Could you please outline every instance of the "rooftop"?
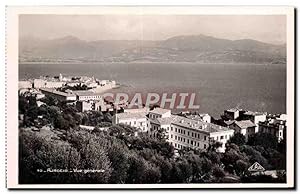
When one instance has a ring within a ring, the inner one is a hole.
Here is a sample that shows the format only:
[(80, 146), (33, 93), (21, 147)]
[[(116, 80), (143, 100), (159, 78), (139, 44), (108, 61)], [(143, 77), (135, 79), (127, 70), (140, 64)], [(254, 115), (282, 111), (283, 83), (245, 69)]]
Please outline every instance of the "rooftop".
[(180, 116), (176, 115), (171, 115), (170, 117), (164, 118), (158, 118), (152, 121), (152, 122), (162, 124), (160, 125), (172, 124), (190, 129), (192, 129), (198, 131), (203, 131), (209, 133), (219, 132), (224, 131), (233, 130), (226, 127), (224, 127), (210, 123), (204, 122), (205, 121), (196, 120)]
[(72, 96), (76, 96), (74, 94), (63, 92), (57, 90), (52, 88), (40, 88), (40, 91), (44, 92), (42, 91), (48, 92), (62, 96), (68, 97)]
[(219, 132), (231, 130), (233, 130), (226, 127), (224, 127), (210, 123), (207, 123), (203, 121), (190, 119), (188, 118), (177, 116), (177, 118), (172, 121), (173, 124), (187, 128), (193, 129), (198, 131), (202, 131), (210, 133)]
[(233, 112), (242, 111), (242, 109), (236, 108), (232, 108), (225, 111), (229, 112)]
[(262, 115), (266, 115), (266, 113), (260, 112), (247, 111), (243, 114), (245, 115), (256, 116)]
[(76, 94), (78, 96), (92, 96), (99, 95), (101, 94), (97, 93), (87, 90), (73, 90), (72, 93)]
[(120, 119), (137, 119), (146, 118), (146, 114), (143, 112), (123, 112), (125, 113), (120, 113), (116, 114), (116, 117)]
[(170, 112), (170, 110), (161, 108), (156, 108), (154, 109), (148, 112), (151, 112), (149, 113), (160, 114), (164, 114)]
[(204, 113), (203, 114), (193, 115), (186, 115), (186, 119), (187, 118), (195, 120), (198, 119), (203, 120), (203, 117), (208, 116), (210, 116), (208, 114)]
[(234, 123), (236, 121), (234, 120), (227, 120), (229, 121), (224, 121), (224, 123), (228, 126)]
[(244, 120), (240, 121), (236, 121), (235, 124), (242, 129), (248, 128), (251, 127), (256, 127), (256, 126), (252, 121), (248, 120)]
[(171, 117), (159, 118), (157, 118), (157, 121), (162, 125), (167, 125), (171, 124), (174, 120), (177, 120), (175, 119), (179, 116), (173, 115), (169, 116)]

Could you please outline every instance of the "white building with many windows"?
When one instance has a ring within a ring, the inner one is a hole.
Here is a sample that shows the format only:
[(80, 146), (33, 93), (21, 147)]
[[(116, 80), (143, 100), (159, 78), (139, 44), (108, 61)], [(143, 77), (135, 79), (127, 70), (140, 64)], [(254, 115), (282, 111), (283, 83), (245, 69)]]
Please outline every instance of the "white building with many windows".
[(177, 149), (189, 148), (198, 149), (207, 149), (211, 143), (216, 142), (220, 142), (222, 146), (217, 150), (220, 152), (224, 152), (226, 143), (234, 134), (234, 130), (203, 121), (187, 118), (182, 116), (172, 115), (164, 117), (160, 117), (156, 118), (150, 117), (151, 114), (149, 112), (149, 118), (151, 127), (148, 133), (150, 136), (155, 138), (158, 137), (158, 133), (163, 129), (166, 133), (166, 137), (167, 141)]
[(71, 92), (73, 93), (77, 96), (77, 100), (79, 101), (83, 101), (98, 100), (103, 100), (102, 96), (103, 96), (102, 94), (93, 92), (88, 90), (75, 90)]
[(156, 108), (150, 111), (149, 112), (149, 118), (151, 119), (162, 118), (166, 118), (171, 116), (171, 110), (160, 108)]
[(138, 112), (129, 112), (119, 113), (114, 115), (112, 121), (113, 124), (125, 124), (130, 126), (135, 127), (139, 129), (143, 132), (147, 132), (149, 130), (150, 124), (147, 117), (146, 116), (145, 112), (140, 112), (136, 111)]
[(259, 132), (264, 133), (268, 133), (274, 136), (280, 141), (284, 139), (285, 139), (286, 133), (287, 123), (286, 114), (282, 114), (280, 115), (269, 115), (266, 121), (262, 122), (259, 122)]

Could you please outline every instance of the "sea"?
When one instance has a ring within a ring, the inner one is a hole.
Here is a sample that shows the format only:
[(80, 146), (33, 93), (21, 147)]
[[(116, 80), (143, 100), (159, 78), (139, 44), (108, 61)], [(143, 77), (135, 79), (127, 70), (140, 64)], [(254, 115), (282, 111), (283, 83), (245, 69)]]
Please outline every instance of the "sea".
[(113, 92), (140, 93), (144, 94), (152, 92), (159, 93), (178, 93), (182, 92), (195, 93), (196, 97), (195, 104), (200, 106), (198, 112), (207, 113), (217, 118), (222, 114), (224, 110), (235, 107), (255, 111), (274, 113), (286, 113), (286, 65), (280, 64), (214, 64), (192, 63), (142, 63), (66, 63), (68, 64), (33, 63), (19, 64), (19, 79), (37, 78), (41, 76), (53, 76), (61, 74), (65, 76), (93, 76), (99, 79), (115, 80), (120, 84), (119, 88), (113, 90)]

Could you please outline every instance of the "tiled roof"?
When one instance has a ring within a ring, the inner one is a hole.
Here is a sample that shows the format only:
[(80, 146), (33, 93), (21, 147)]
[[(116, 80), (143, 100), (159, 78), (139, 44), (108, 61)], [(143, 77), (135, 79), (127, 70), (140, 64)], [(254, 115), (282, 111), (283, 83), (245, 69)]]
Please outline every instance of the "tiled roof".
[(228, 120), (230, 121), (224, 121), (224, 123), (228, 126), (234, 123), (236, 121), (232, 120)]
[(251, 127), (256, 127), (256, 126), (252, 121), (248, 120), (244, 120), (240, 121), (236, 121), (235, 123), (239, 128), (243, 129)]
[(161, 118), (157, 118), (157, 119), (160, 123), (162, 125), (166, 125), (170, 124), (175, 120), (177, 119), (175, 118), (179, 117), (175, 115), (171, 115), (170, 117)]
[(188, 118), (176, 115), (171, 115), (171, 117), (163, 118), (157, 118), (157, 121), (162, 125), (171, 124), (187, 128), (199, 131), (203, 131), (209, 133), (219, 132), (224, 131), (233, 130), (226, 127), (224, 127), (210, 123), (209, 123), (202, 121)]
[(161, 108), (156, 108), (154, 109), (148, 112), (151, 112), (149, 113), (160, 114), (164, 114), (168, 112), (170, 112), (170, 110)]
[(205, 122), (203, 121), (190, 119), (188, 118), (177, 116), (177, 117), (173, 122), (173, 124), (187, 128), (188, 128), (200, 131), (204, 131), (210, 133), (225, 131), (231, 130), (231, 129), (210, 123)]
[(120, 113), (116, 114), (116, 117), (120, 119), (137, 119), (146, 118), (146, 117), (145, 113), (141, 112), (123, 112), (125, 113)]

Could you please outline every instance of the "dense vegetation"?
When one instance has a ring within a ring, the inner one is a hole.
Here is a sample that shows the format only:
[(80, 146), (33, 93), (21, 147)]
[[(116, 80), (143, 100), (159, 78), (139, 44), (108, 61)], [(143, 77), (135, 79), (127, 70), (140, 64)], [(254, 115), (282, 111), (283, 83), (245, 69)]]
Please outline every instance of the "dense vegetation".
[[(177, 151), (162, 138), (158, 139), (149, 138), (147, 134), (139, 133), (137, 129), (124, 125), (110, 125), (111, 115), (98, 112), (80, 113), (71, 105), (62, 104), (51, 99), (45, 99), (46, 104), (38, 107), (34, 99), (30, 97), (20, 96), (20, 114), (25, 115), (20, 125), (20, 141), (19, 148), (20, 152), (19, 175), (20, 183), (130, 183), (191, 183), (246, 182), (285, 182), (285, 173), (279, 173), (277, 179), (265, 175), (253, 176), (247, 170), (252, 163), (258, 162), (267, 169), (285, 169), (285, 142), (279, 143), (267, 134), (256, 134), (246, 143), (241, 135), (234, 135), (226, 147), (226, 153), (216, 153), (217, 146), (213, 145), (207, 150), (193, 150), (189, 149)], [(84, 124), (100, 126), (91, 131), (79, 129), (78, 124)], [(33, 131), (29, 128), (33, 126), (39, 127), (46, 125), (54, 126), (53, 129)], [(74, 172), (82, 170), (100, 170), (100, 172)], [(68, 169), (64, 172), (49, 172), (55, 169)], [(107, 130), (100, 130), (101, 125), (109, 126)]]

